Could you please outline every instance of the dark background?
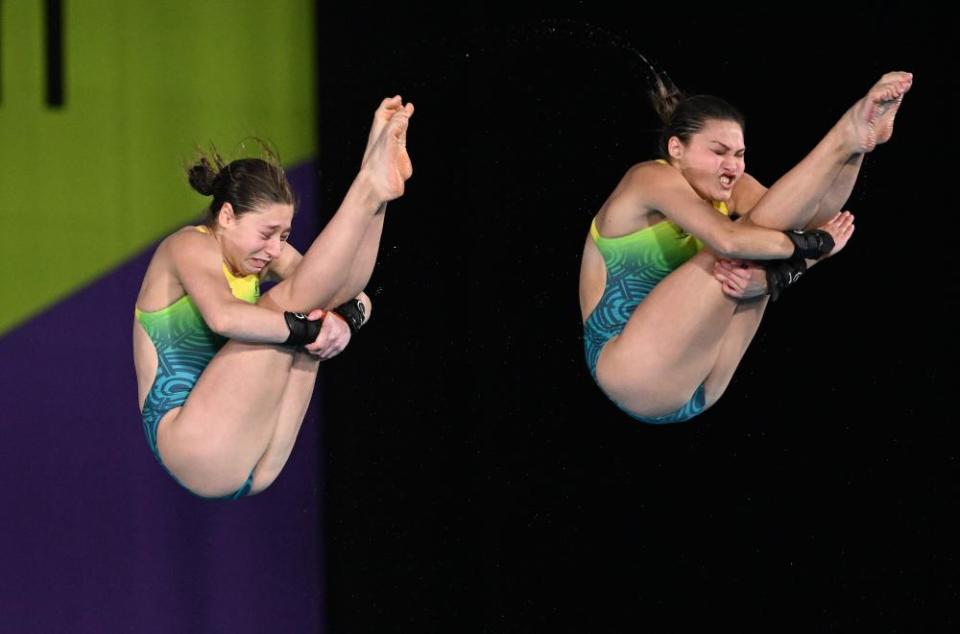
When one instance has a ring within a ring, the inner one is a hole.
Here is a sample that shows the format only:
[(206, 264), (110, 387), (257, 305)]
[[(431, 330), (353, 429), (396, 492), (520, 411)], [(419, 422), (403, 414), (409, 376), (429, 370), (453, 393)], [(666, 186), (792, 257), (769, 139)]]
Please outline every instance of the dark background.
[[(722, 4), (601, 12), (576, 4), (565, 8), (496, 10), (480, 5), (436, 10), (358, 4), (319, 15), (321, 210), (332, 213), (356, 171), (372, 112), (382, 97), (399, 93), (416, 104), (408, 142), (416, 170), (403, 199), (391, 204), (373, 282), (374, 320), (324, 375), (328, 621), (330, 632), (581, 632), (684, 631), (699, 626), (815, 631), (946, 631), (957, 628), (957, 434), (954, 412), (957, 295), (955, 161), (955, 21), (902, 4), (879, 3), (839, 18), (832, 8), (797, 5), (757, 12)], [(684, 91), (720, 94), (747, 114), (747, 170), (768, 185), (799, 160), (884, 72), (901, 68), (916, 74), (891, 142), (869, 155), (848, 206), (857, 216), (857, 232), (843, 254), (819, 267), (772, 308), (727, 393), (716, 406), (690, 423), (657, 428), (633, 422), (604, 397), (589, 377), (583, 358), (577, 288), (580, 254), (591, 218), (630, 165), (652, 157), (658, 123), (645, 96), (646, 76), (636, 50), (664, 69)]]

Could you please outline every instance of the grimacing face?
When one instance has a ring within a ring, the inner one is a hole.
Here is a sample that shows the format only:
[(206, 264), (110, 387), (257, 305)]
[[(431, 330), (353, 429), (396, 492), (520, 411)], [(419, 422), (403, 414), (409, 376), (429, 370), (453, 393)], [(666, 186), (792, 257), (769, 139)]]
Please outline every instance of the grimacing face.
[(678, 137), (671, 137), (668, 143), (671, 164), (678, 168), (700, 197), (709, 201), (729, 201), (735, 184), (744, 173), (745, 165), (744, 155), (745, 149), (742, 127), (735, 121), (711, 119), (706, 122), (702, 130), (692, 135), (686, 144), (682, 143)]
[(261, 203), (251, 211), (237, 216), (229, 203), (224, 204), (218, 217), (219, 230), (218, 235), (225, 261), (235, 275), (243, 276), (262, 273), (269, 263), (279, 257), (290, 232), (293, 214), (293, 206), (288, 203)]

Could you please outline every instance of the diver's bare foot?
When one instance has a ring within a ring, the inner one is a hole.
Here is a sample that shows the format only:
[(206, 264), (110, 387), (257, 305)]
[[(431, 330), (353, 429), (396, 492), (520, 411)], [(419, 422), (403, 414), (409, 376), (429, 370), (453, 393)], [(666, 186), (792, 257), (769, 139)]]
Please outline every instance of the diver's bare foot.
[(892, 72), (884, 75), (870, 90), (866, 96), (855, 104), (845, 115), (852, 150), (853, 154), (870, 152), (878, 145), (887, 142), (892, 135), (894, 119), (904, 96), (912, 84), (912, 74), (905, 72)]
[(393, 115), (400, 111), (403, 107), (401, 95), (397, 95), (383, 100), (375, 112), (368, 137), (368, 141), (363, 156), (362, 163), (366, 161), (372, 147)]
[(406, 146), (409, 121), (414, 111), (413, 103), (407, 103), (392, 115), (371, 147), (361, 169), (361, 173), (371, 188), (371, 192), (380, 203), (396, 199), (403, 195), (406, 181), (412, 176), (413, 168)]

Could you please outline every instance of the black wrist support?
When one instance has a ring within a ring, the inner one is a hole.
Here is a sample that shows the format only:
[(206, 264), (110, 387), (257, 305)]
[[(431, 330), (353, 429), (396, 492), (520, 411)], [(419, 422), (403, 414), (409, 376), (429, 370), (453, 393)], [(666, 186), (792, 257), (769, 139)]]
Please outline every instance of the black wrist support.
[(290, 333), (288, 338), (284, 343), (291, 346), (303, 346), (313, 342), (316, 338), (321, 328), (324, 319), (321, 319), (312, 321), (307, 319), (307, 315), (302, 313), (288, 312), (284, 312), (284, 317)]
[(365, 308), (362, 302), (358, 299), (353, 299), (333, 309), (333, 311), (345, 320), (349, 326), (353, 334), (356, 334), (364, 324), (366, 319)]
[(797, 281), (807, 270), (807, 266), (805, 258), (796, 256), (786, 260), (768, 261), (764, 263), (766, 270), (766, 276), (769, 293), (772, 301), (777, 301), (783, 290)]
[(794, 252), (791, 257), (791, 260), (797, 257), (813, 259), (818, 259), (830, 253), (834, 247), (834, 241), (831, 235), (825, 231), (817, 229), (806, 231), (785, 231), (784, 234), (794, 243)]

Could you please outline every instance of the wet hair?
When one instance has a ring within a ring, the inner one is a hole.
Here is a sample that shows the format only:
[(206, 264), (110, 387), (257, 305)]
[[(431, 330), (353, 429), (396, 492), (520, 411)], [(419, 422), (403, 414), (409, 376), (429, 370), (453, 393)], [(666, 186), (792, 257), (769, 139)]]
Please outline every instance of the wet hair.
[(693, 134), (700, 132), (708, 121), (713, 120), (736, 122), (744, 130), (745, 120), (742, 114), (733, 106), (724, 100), (710, 95), (699, 95), (687, 96), (663, 73), (655, 73), (651, 93), (653, 105), (663, 124), (658, 144), (658, 152), (661, 158), (669, 159), (668, 146), (669, 139), (674, 136), (678, 137), (682, 143), (687, 144)]
[(216, 223), (220, 210), (225, 203), (230, 203), (237, 217), (254, 210), (259, 205), (273, 203), (294, 204), (293, 193), (277, 154), (265, 143), (258, 140), (265, 158), (243, 158), (226, 163), (214, 146), (208, 151), (201, 151), (194, 163), (187, 168), (188, 180), (193, 189), (205, 196), (212, 196), (213, 200), (209, 205), (207, 222), (211, 227)]

